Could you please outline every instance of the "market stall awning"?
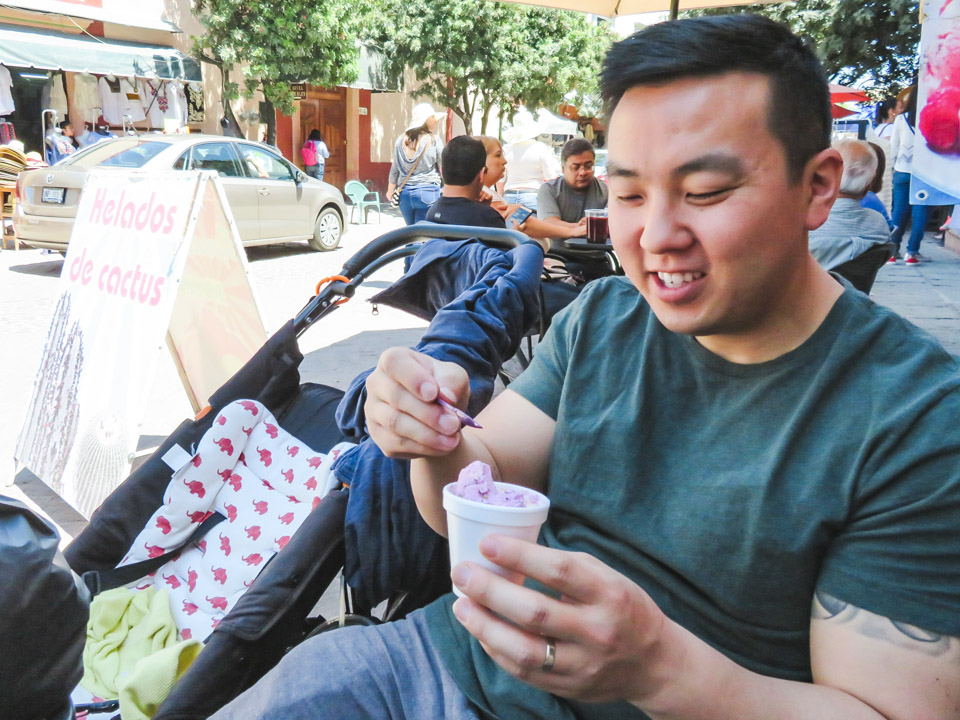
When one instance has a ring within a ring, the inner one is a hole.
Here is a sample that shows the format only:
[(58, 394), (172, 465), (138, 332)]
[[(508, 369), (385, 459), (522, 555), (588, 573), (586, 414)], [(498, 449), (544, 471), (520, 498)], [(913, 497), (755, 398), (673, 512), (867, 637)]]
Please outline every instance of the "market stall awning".
[(161, 79), (177, 79), (189, 81), (201, 81), (201, 71), (196, 61), (169, 47), (117, 41), (86, 36), (70, 36), (60, 33), (22, 26), (0, 25), (0, 64), (40, 69), (147, 77), (154, 74)]

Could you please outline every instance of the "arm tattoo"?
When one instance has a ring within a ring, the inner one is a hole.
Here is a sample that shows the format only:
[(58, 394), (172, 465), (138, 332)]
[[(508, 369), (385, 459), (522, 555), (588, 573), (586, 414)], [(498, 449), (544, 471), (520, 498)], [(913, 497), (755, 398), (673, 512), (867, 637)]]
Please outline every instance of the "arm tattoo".
[(817, 589), (814, 595), (811, 615), (812, 619), (847, 625), (861, 635), (890, 642), (902, 648), (918, 651), (933, 657), (943, 656), (952, 660), (953, 664), (960, 664), (960, 640), (875, 614), (862, 609)]

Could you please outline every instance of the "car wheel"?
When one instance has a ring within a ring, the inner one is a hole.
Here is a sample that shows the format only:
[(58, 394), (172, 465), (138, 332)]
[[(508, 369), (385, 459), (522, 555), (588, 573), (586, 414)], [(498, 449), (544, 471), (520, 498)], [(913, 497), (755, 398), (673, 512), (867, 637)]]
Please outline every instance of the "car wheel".
[(343, 224), (339, 214), (334, 208), (330, 207), (323, 210), (318, 217), (315, 224), (313, 235), (309, 241), (310, 246), (317, 251), (328, 251), (338, 248), (343, 230)]

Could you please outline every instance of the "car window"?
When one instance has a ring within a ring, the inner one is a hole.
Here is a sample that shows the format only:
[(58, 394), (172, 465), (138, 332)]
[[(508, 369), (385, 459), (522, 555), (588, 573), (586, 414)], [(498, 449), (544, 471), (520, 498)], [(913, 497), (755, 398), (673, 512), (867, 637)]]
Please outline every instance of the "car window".
[(245, 144), (239, 144), (238, 147), (244, 159), (249, 175), (255, 178), (290, 181), (295, 179), (291, 169), (282, 158), (262, 148)]
[(88, 168), (96, 166), (111, 167), (140, 168), (157, 155), (169, 147), (171, 143), (160, 141), (146, 141), (136, 138), (124, 138), (111, 141), (97, 143), (75, 158), (69, 158), (63, 164), (84, 168)]
[(174, 164), (173, 167), (174, 170), (186, 170), (188, 167), (188, 162), (190, 153), (189, 149), (181, 155)]
[(230, 144), (225, 142), (214, 142), (194, 145), (189, 161), (189, 170), (212, 170), (218, 172), (221, 177), (245, 177), (240, 165)]

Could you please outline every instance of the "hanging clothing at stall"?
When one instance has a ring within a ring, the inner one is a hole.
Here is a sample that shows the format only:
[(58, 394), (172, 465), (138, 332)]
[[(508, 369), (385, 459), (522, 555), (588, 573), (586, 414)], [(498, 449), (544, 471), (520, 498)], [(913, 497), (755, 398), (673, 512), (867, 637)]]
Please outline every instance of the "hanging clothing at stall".
[(0, 117), (10, 115), (15, 111), (15, 103), (12, 94), (13, 82), (8, 69), (0, 64)]
[(188, 123), (203, 123), (205, 119), (205, 113), (204, 98), (201, 84), (195, 81), (189, 83), (186, 88), (188, 114), (187, 119)]
[(58, 117), (58, 121), (69, 120), (69, 108), (64, 83), (64, 77), (62, 73), (54, 73), (45, 84), (41, 92), (41, 104), (43, 109), (53, 108), (57, 113)]
[(99, 85), (101, 102), (103, 110), (103, 116), (110, 125), (119, 126), (123, 124), (123, 115), (129, 115), (132, 122), (145, 120), (144, 110), (135, 81), (127, 78), (118, 78), (110, 79), (110, 76), (105, 76), (100, 79)]
[(166, 85), (166, 94), (168, 103), (168, 107), (164, 114), (165, 119), (175, 119), (182, 126), (187, 124), (187, 99), (183, 83), (179, 81), (169, 81), (165, 83)]
[(151, 128), (162, 128), (164, 118), (169, 106), (167, 95), (167, 83), (157, 79), (144, 79), (140, 81), (141, 87), (141, 102), (148, 119)]
[(74, 75), (73, 105), (74, 112), (78, 112), (84, 123), (93, 126), (100, 114), (100, 96), (97, 78), (89, 73), (79, 73)]

